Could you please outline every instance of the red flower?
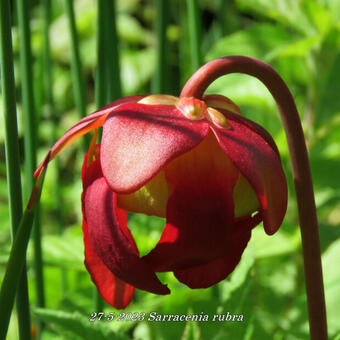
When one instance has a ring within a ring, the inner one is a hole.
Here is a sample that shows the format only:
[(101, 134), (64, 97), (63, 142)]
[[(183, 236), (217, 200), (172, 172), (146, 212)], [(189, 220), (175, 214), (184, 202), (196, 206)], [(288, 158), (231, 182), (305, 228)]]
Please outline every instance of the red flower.
[[(110, 304), (118, 308), (125, 308), (129, 303), (136, 288), (159, 294), (169, 294), (169, 290), (157, 277), (155, 272), (173, 271), (178, 280), (193, 288), (208, 287), (226, 278), (237, 265), (250, 238), (252, 229), (262, 221), (267, 234), (274, 234), (280, 226), (287, 207), (287, 187), (277, 148), (269, 134), (257, 124), (241, 116), (239, 108), (227, 98), (213, 95), (205, 96), (202, 101), (192, 98), (178, 98), (163, 95), (137, 96), (124, 98), (84, 118), (66, 133), (51, 150), (51, 159), (75, 139), (91, 130), (103, 125), (103, 134), (100, 146), (92, 144), (85, 157), (82, 171), (83, 191), (82, 199), (85, 252), (85, 264), (102, 297)], [(149, 254), (141, 258), (132, 235), (127, 225), (127, 211), (166, 217), (166, 224), (158, 244)]]

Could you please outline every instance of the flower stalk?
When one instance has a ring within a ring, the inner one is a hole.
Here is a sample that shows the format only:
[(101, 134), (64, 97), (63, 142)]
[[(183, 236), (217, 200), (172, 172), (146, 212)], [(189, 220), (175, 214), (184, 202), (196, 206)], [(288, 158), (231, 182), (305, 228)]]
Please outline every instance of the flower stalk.
[(297, 199), (302, 243), (309, 316), (310, 334), (312, 340), (322, 340), (327, 339), (327, 323), (321, 260), (320, 242), (313, 187), (308, 155), (301, 123), (294, 100), (288, 88), (280, 76), (268, 65), (260, 61), (251, 58), (239, 56), (233, 56), (218, 59), (210, 62), (199, 69), (187, 82), (181, 93), (181, 97), (194, 97), (200, 99), (208, 86), (218, 77), (232, 73), (244, 73), (258, 78), (268, 89), (274, 98), (279, 109), (286, 134), (291, 159), (293, 176)]

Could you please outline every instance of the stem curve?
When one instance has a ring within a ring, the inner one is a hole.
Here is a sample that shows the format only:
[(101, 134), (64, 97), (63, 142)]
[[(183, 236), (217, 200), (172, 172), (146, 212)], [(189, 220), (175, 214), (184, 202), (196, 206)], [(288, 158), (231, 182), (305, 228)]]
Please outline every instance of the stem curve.
[(297, 198), (304, 262), (304, 268), (308, 305), (310, 332), (311, 340), (324, 340), (328, 339), (325, 301), (322, 274), (320, 244), (314, 194), (311, 174), (307, 150), (301, 123), (294, 100), (287, 86), (277, 72), (267, 64), (252, 58), (241, 56), (231, 56), (214, 60), (206, 64), (196, 71), (187, 82), (182, 91), (180, 97), (193, 97), (201, 99), (205, 90), (218, 77), (232, 73), (241, 73), (250, 75), (260, 80), (267, 88), (274, 98), (279, 109), (284, 127), (289, 148), (295, 189)]

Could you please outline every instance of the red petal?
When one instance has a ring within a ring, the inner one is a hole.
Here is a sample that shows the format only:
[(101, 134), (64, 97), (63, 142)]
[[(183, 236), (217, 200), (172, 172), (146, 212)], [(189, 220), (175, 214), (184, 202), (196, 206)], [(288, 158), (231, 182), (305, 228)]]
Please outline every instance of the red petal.
[(117, 208), (116, 201), (117, 195), (111, 191), (104, 177), (95, 180), (88, 186), (84, 194), (84, 207), (85, 217), (88, 227), (88, 236), (94, 251), (99, 257), (109, 270), (122, 280), (140, 289), (152, 292), (158, 294), (169, 294), (169, 289), (159, 281), (153, 270), (143, 260), (139, 258), (138, 253), (127, 226), (126, 212)]
[(105, 301), (117, 309), (123, 309), (129, 304), (133, 296), (136, 287), (130, 285), (116, 277), (105, 265), (94, 251), (88, 238), (87, 225), (84, 219), (83, 224), (83, 235), (85, 250), (85, 265), (91, 276), (92, 281), (95, 283), (100, 294)]
[(229, 233), (233, 227), (234, 219), (234, 209), (232, 193), (232, 189), (238, 178), (239, 172), (225, 155), (219, 146), (214, 135), (210, 133), (198, 146), (189, 152), (182, 155), (171, 162), (165, 167), (166, 177), (173, 190), (168, 200), (166, 216), (167, 224), (157, 245), (145, 258), (158, 271), (169, 271), (204, 264), (224, 255), (224, 250), (228, 243)]
[[(131, 102), (135, 102), (140, 100), (145, 97), (144, 95), (142, 96), (133, 96), (125, 97), (115, 101), (95, 112), (87, 116), (82, 119), (72, 127), (57, 141), (51, 149), (50, 160), (54, 158), (63, 150), (69, 145), (77, 139), (94, 129), (99, 127), (103, 125), (108, 115), (120, 105)], [(40, 172), (45, 160), (39, 165), (33, 176), (36, 178)]]
[(268, 136), (261, 133), (258, 127), (254, 124), (253, 128), (249, 128), (250, 121), (236, 115), (227, 114), (228, 122), (231, 127), (228, 129), (222, 129), (215, 126), (211, 126), (222, 149), (253, 187), (256, 193), (261, 206), (265, 230), (267, 234), (274, 234), (280, 226), (285, 215), (287, 204), (287, 188), (286, 181), (279, 157), (275, 150), (273, 149), (272, 144), (268, 142)]
[(207, 263), (221, 256), (228, 244), (230, 231), (233, 227), (233, 205), (231, 191), (226, 187), (221, 187), (220, 191), (211, 192), (207, 191), (203, 192), (201, 196), (192, 197), (192, 191), (178, 189), (173, 192), (168, 201), (167, 210), (167, 224), (156, 247), (150, 253), (143, 258), (152, 265), (155, 271), (170, 271), (187, 268), (193, 266)]
[(125, 105), (119, 110), (109, 116), (105, 122), (101, 147), (101, 162), (104, 175), (110, 186), (116, 193), (130, 193), (136, 191), (160, 171), (170, 160), (190, 150), (200, 143), (209, 131), (209, 126), (206, 120), (194, 121), (186, 119), (174, 106), (166, 105), (149, 105), (132, 103)]
[(262, 220), (259, 214), (252, 218), (248, 218), (235, 224), (235, 232), (230, 235), (230, 239), (228, 245), (225, 249), (225, 256), (219, 258), (204, 265), (203, 265), (181, 270), (176, 270), (174, 274), (178, 280), (191, 288), (207, 288), (219, 282), (224, 279), (233, 271), (240, 260), (244, 250), (251, 236), (251, 229)]

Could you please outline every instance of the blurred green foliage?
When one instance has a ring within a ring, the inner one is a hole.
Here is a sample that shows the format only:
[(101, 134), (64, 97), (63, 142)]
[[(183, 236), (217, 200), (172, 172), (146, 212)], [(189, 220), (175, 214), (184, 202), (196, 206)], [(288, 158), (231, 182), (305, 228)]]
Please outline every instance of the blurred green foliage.
[[(83, 263), (80, 198), (81, 191), (80, 172), (83, 155), (80, 142), (60, 155), (60, 186), (63, 207), (62, 216), (64, 228), (61, 238), (57, 232), (55, 192), (55, 167), (52, 163), (47, 174), (42, 199), (43, 254), (47, 309), (34, 309), (35, 293), (32, 266), (32, 248), (28, 253), (28, 267), (30, 296), (34, 321), (40, 319), (46, 322), (43, 339), (238, 339), (259, 339), (292, 340), (309, 339), (301, 249), (296, 204), (286, 141), (274, 101), (263, 85), (248, 76), (233, 74), (216, 81), (207, 91), (227, 95), (240, 106), (246, 117), (254, 120), (270, 131), (278, 145), (289, 184), (289, 205), (287, 215), (279, 232), (270, 238), (264, 234), (261, 226), (257, 227), (237, 269), (228, 279), (207, 290), (191, 290), (178, 282), (171, 274), (161, 274), (162, 280), (168, 284), (172, 292), (170, 296), (157, 296), (137, 290), (133, 303), (124, 311), (166, 314), (208, 314), (211, 321), (214, 314), (243, 314), (244, 322), (127, 322), (87, 321), (93, 311), (91, 290), (93, 285)], [(225, 12), (220, 12), (220, 0), (201, 0), (200, 4), (202, 19), (202, 53), (206, 61), (228, 55), (244, 55), (257, 58), (269, 63), (281, 74), (294, 96), (301, 116), (309, 150), (319, 219), (329, 330), (331, 338), (339, 337), (340, 331), (340, 175), (340, 0), (247, 0), (225, 1)], [(39, 139), (38, 160), (42, 159), (52, 142), (49, 138), (56, 127), (59, 136), (78, 120), (72, 90), (69, 39), (63, 0), (53, 0), (50, 37), (53, 67), (53, 92), (60, 119), (55, 128), (44, 103), (43, 70), (41, 57), (43, 40), (40, 4), (34, 1), (31, 20), (36, 98), (39, 115)], [(117, 15), (122, 86), (124, 95), (149, 93), (155, 68), (155, 5), (153, 0), (117, 0)], [(190, 56), (185, 1), (173, 0), (169, 9), (168, 42), (169, 92), (176, 95), (190, 75)], [(74, 4), (86, 85), (87, 113), (94, 110), (94, 92), (96, 3), (90, 0), (77, 0)], [(0, 277), (3, 277), (10, 245), (2, 121), (0, 135)], [(131, 214), (129, 224), (142, 254), (151, 249), (158, 239), (165, 221), (160, 219)], [(19, 131), (23, 142), (21, 112), (18, 33), (15, 24), (13, 30), (19, 117)], [(8, 339), (17, 339), (15, 313), (12, 318)], [(66, 271), (66, 290), (62, 290), (61, 268)], [(105, 305), (106, 314), (115, 310)]]

